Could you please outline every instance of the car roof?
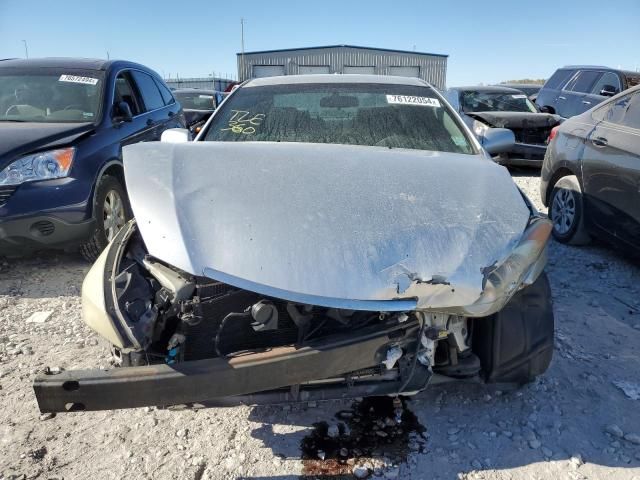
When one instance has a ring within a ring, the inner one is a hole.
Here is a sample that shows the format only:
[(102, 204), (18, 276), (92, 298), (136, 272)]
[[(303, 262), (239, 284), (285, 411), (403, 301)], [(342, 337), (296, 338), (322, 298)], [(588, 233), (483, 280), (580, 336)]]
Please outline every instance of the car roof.
[(432, 86), (420, 78), (393, 76), (372, 75), (350, 74), (311, 74), (307, 75), (294, 75), (267, 77), (253, 79), (244, 84), (243, 87), (250, 87), (293, 84), (342, 84), (347, 83), (405, 85), (410, 86), (432, 87)]
[(517, 89), (520, 87), (525, 88), (542, 88), (543, 85), (539, 84), (529, 83), (505, 83), (497, 85), (494, 86), (501, 87), (505, 87)]
[(194, 88), (179, 88), (172, 91), (175, 93), (206, 93), (208, 94), (223, 93), (215, 90), (206, 89)]
[(568, 65), (558, 69), (558, 70), (567, 69), (574, 69), (597, 70), (601, 70), (605, 71), (618, 72), (623, 74), (627, 76), (639, 76), (640, 72), (635, 71), (631, 70), (626, 70), (618, 68), (613, 68), (605, 66), (593, 65)]
[(12, 59), (0, 60), (0, 68), (64, 68), (90, 70), (105, 71), (113, 67), (120, 68), (137, 68), (149, 71), (153, 71), (142, 65), (132, 62), (121, 60), (111, 60), (87, 58), (63, 57), (46, 57), (44, 58), (18, 59)]
[(454, 87), (449, 90), (468, 91), (478, 92), (495, 93), (523, 93), (516, 89), (504, 86), (464, 86), (460, 87)]

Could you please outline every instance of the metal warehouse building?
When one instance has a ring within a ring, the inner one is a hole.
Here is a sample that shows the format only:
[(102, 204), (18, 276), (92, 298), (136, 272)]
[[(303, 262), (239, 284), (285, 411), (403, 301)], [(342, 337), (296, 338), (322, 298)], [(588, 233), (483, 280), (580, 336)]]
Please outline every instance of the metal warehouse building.
[(405, 76), (422, 78), (440, 89), (444, 89), (446, 82), (447, 55), (344, 45), (330, 46), (238, 53), (238, 77), (240, 81), (251, 78), (282, 75), (340, 73), (372, 74)]
[(201, 77), (197, 78), (165, 78), (164, 81), (169, 87), (174, 89), (191, 88), (203, 89), (208, 90), (225, 91), (230, 84), (234, 83), (234, 81), (228, 78), (208, 77)]

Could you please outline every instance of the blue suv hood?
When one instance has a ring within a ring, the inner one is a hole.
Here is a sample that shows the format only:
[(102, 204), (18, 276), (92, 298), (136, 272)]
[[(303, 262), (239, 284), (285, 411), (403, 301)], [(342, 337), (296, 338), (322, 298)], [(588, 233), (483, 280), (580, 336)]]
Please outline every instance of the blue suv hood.
[(91, 123), (68, 123), (0, 122), (0, 169), (4, 168), (10, 163), (20, 156), (36, 151), (69, 144), (82, 135), (95, 129), (95, 125)]

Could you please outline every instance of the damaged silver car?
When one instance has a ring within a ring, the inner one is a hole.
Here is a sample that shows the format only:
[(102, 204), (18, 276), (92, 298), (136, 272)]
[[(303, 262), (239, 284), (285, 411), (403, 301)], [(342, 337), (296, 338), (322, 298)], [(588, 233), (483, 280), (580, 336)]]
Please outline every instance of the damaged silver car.
[(193, 143), (182, 130), (166, 131), (162, 141), (125, 147), (124, 158), (126, 180), (135, 219), (119, 232), (88, 273), (82, 289), (84, 322), (112, 344), (116, 364), (124, 368), (48, 372), (37, 377), (33, 386), (42, 412), (112, 409), (197, 402), (253, 404), (416, 393), (437, 382), (460, 380), (523, 384), (546, 371), (553, 351), (553, 315), (549, 283), (543, 271), (551, 226), (513, 182), (506, 169), (492, 161), (491, 154), (514, 142), (511, 132), (492, 128), (482, 147), (458, 115), (435, 89), (419, 79), (357, 75), (313, 75), (254, 79), (237, 88), (211, 118)]
[(446, 93), (447, 98), (482, 144), (484, 144), (486, 134), (495, 128), (506, 128), (513, 132), (516, 141), (507, 148), (495, 153), (494, 160), (503, 165), (540, 167), (543, 161), (552, 129), (562, 123), (562, 117), (549, 113), (542, 113), (534, 103), (521, 91), (503, 86), (477, 86), (473, 87), (459, 87), (448, 89)]

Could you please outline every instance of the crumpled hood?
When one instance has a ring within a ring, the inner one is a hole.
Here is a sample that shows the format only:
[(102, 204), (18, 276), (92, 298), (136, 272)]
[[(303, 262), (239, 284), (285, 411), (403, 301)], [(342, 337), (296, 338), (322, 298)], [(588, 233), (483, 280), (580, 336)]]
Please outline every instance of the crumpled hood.
[(357, 146), (254, 142), (204, 142), (173, 144), (155, 142), (135, 144), (124, 149), (125, 176), (133, 210), (149, 253), (180, 269), (270, 296), (306, 303), (344, 308), (357, 308), (362, 302), (412, 299), (407, 304), (426, 308), (468, 305), (477, 300), (483, 289), (484, 270), (505, 258), (520, 239), (531, 214), (506, 169), (480, 156)]
[(95, 126), (90, 123), (50, 123), (22, 122), (0, 122), (0, 170), (5, 167), (19, 156), (49, 147), (54, 148), (59, 145), (67, 145), (81, 135), (93, 130)]
[(562, 117), (554, 114), (521, 112), (466, 112), (468, 116), (481, 121), (489, 126), (499, 128), (519, 129), (534, 128), (552, 128), (562, 122)]

